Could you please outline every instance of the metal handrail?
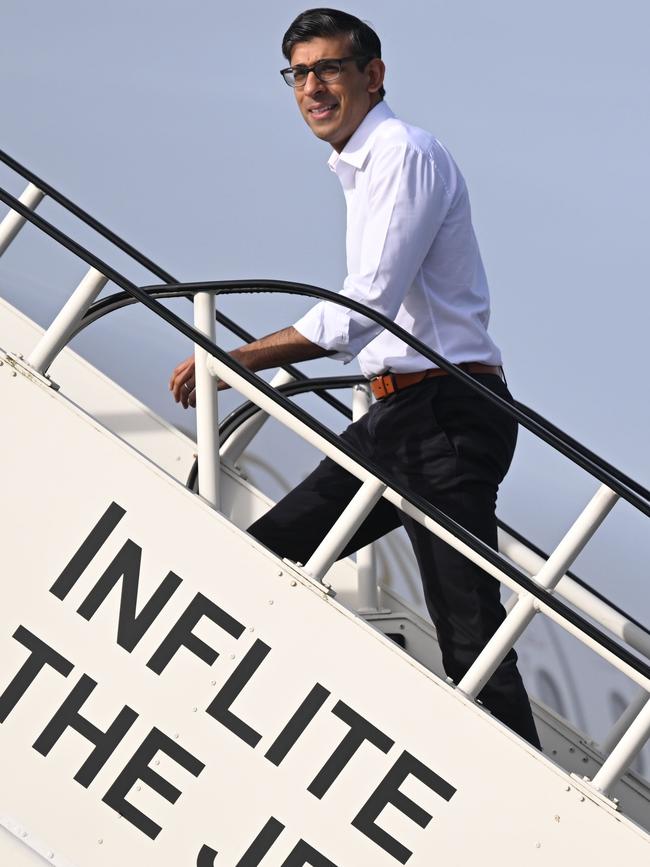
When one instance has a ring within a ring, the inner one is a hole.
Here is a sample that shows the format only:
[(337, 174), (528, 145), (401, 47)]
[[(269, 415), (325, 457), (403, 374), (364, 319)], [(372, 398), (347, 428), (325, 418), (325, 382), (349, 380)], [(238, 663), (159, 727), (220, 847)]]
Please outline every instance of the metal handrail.
[[(638, 620), (623, 609), (615, 604), (611, 600), (573, 572), (572, 570), (567, 570), (566, 575), (569, 578), (600, 601), (606, 604), (610, 607), (617, 613), (628, 620), (639, 629), (645, 631), (650, 637), (650, 628)], [(499, 528), (511, 536), (518, 542), (526, 547), (533, 553), (544, 560), (548, 560), (549, 554), (541, 548), (528, 540), (524, 535), (515, 530), (501, 519), (497, 518), (497, 524)]]
[[(547, 612), (554, 612), (557, 618), (574, 628), (570, 631), (581, 633), (650, 683), (650, 666), (631, 653), (571, 608), (549, 593), (493, 549), (425, 499), (390, 479), (382, 468), (370, 461), (300, 407), (292, 403), (261, 378), (248, 370), (232, 358), (229, 353), (210, 341), (206, 337), (113, 268), (41, 217), (22, 206), (19, 201), (0, 187), (0, 200), (23, 215), (40, 230), (111, 280), (190, 340), (202, 348), (258, 391), (316, 433), (336, 449), (387, 485), (423, 514), (435, 522), (508, 578), (510, 582), (534, 596)], [(201, 284), (201, 291), (208, 291), (206, 284)], [(300, 294), (306, 294), (304, 288)]]
[[(340, 389), (349, 388), (368, 381), (362, 376), (341, 377), (305, 378), (301, 380), (275, 386), (276, 390), (287, 397), (291, 397), (306, 393), (316, 393), (325, 389)], [(253, 401), (247, 401), (234, 408), (219, 424), (219, 442), (222, 448), (244, 423), (261, 411)], [(198, 475), (198, 457), (195, 457), (185, 485), (191, 490), (196, 490)]]
[[(584, 446), (538, 413), (520, 402), (515, 402), (516, 409), (522, 413), (521, 417), (516, 416), (520, 422), (566, 456), (572, 456), (559, 447), (557, 443), (561, 443), (594, 467), (598, 468), (646, 501), (643, 508), (636, 502), (631, 503), (650, 516), (650, 491)], [(0, 161), (34, 185), (144, 267), (164, 281), (166, 285), (178, 288), (184, 284), (178, 284), (169, 272), (163, 269), (56, 189), (5, 152), (0, 149)], [(329, 291), (300, 284), (291, 284), (278, 281), (252, 281), (236, 281), (238, 286), (257, 284), (268, 289), (293, 286), (292, 294), (307, 294), (311, 297), (321, 297), (335, 300), (327, 295), (312, 294), (318, 291), (325, 293)], [(470, 384), (474, 381), (466, 374), (456, 368), (436, 353), (429, 355), (420, 348), (404, 340), (427, 358)], [(227, 326), (245, 340), (249, 339), (242, 330), (231, 319)], [(582, 467), (610, 486), (612, 482), (598, 476), (594, 470), (572, 457)], [(376, 318), (366, 314), (378, 322), (383, 318), (382, 326), (396, 334), (391, 327), (393, 323), (384, 317)], [(289, 367), (283, 368), (297, 378), (303, 378), (304, 374)], [(493, 401), (507, 410), (508, 404), (498, 398)], [(555, 444), (539, 432), (543, 430), (556, 440)], [(621, 496), (631, 502), (623, 491), (613, 488)], [(26, 213), (19, 208), (14, 208), (19, 213), (29, 220)], [(488, 389), (483, 389), (488, 400), (492, 394)], [(296, 287), (300, 286), (312, 292), (300, 292)], [(326, 394), (320, 393), (321, 398), (331, 403)], [(223, 314), (217, 313), (217, 317), (220, 322)], [(353, 309), (357, 309), (352, 305), (348, 305)]]
[[(0, 161), (21, 176), (42, 193), (56, 202), (147, 270), (158, 277), (166, 284), (176, 284), (177, 280), (170, 273), (110, 229), (70, 199), (5, 152), (0, 149)], [(246, 342), (251, 342), (255, 339), (236, 322), (220, 311), (216, 311), (217, 322)], [(351, 419), (351, 413), (348, 407), (326, 392), (321, 392), (318, 397)], [(283, 369), (289, 373), (296, 379), (306, 379), (305, 374), (293, 365), (286, 365)], [(103, 309), (103, 303), (110, 299), (103, 299), (97, 303), (97, 309)], [(185, 297), (192, 302), (192, 296), (182, 293), (174, 297)]]
[[(520, 405), (501, 398), (457, 365), (453, 364), (383, 315), (348, 297), (342, 297), (339, 293), (305, 284), (271, 280), (231, 280), (226, 281), (193, 282), (175, 285), (168, 288), (190, 292), (209, 292), (215, 295), (274, 293), (302, 296), (324, 300), (355, 311), (372, 320), (400, 339), (423, 356), (464, 383), (470, 388), (514, 418), (522, 425), (617, 493), (644, 514), (650, 517), (650, 491), (618, 470), (612, 473), (604, 466), (606, 462), (575, 445), (576, 441), (566, 435), (552, 424), (548, 431), (542, 422), (529, 416)], [(141, 287), (145, 293), (161, 287)]]
[[(650, 517), (650, 491), (593, 452), (521, 402), (504, 400), (464, 371), (406, 332), (386, 317), (349, 298), (344, 298), (335, 292), (306, 284), (264, 279), (256, 280), (241, 280), (216, 281), (140, 287), (152, 297), (159, 298), (186, 297), (189, 293), (210, 292), (216, 295), (271, 293), (298, 295), (325, 300), (356, 311), (378, 323), (420, 353), (509, 414), (542, 440), (613, 490), (645, 515)], [(122, 292), (95, 303), (89, 310), (89, 317), (81, 322), (75, 334), (107, 313), (127, 303)], [(301, 373), (298, 378), (305, 380), (305, 375)]]

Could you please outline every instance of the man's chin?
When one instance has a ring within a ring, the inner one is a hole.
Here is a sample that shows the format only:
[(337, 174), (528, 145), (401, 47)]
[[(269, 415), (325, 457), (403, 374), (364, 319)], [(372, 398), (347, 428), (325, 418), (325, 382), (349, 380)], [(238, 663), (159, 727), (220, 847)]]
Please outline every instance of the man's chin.
[(306, 122), (313, 134), (320, 139), (327, 142), (331, 142), (332, 138), (336, 138), (336, 133), (334, 125), (330, 123), (318, 122), (313, 121), (311, 118), (306, 118)]

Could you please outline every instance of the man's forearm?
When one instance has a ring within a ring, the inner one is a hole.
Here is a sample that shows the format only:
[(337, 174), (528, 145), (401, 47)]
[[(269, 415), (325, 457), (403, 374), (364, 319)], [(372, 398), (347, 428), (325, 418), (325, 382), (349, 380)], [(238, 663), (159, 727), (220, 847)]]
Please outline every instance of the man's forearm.
[(333, 353), (324, 349), (306, 338), (292, 326), (290, 326), (261, 338), (250, 344), (246, 344), (231, 352), (232, 357), (252, 372), (327, 356)]

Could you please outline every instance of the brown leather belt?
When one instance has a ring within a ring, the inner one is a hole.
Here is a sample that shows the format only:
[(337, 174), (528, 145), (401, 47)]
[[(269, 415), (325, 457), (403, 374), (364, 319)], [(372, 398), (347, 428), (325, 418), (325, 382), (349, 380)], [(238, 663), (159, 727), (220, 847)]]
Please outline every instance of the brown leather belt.
[[(368, 382), (375, 398), (381, 400), (403, 389), (417, 384), (429, 378), (449, 375), (446, 370), (439, 368), (432, 368), (427, 370), (409, 373), (388, 373), (374, 377)], [(470, 373), (502, 376), (502, 368), (498, 366), (488, 365), (476, 362), (468, 362), (457, 365), (464, 371)]]

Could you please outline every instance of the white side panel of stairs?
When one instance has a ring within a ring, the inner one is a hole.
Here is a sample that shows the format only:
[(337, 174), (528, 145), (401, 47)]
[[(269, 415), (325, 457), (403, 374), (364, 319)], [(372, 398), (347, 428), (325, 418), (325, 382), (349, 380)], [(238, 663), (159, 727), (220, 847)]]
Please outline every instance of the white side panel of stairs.
[[(4, 594), (0, 617), (0, 822), (47, 862), (70, 867), (224, 865), (303, 867), (384, 867), (407, 862), (414, 867), (484, 863), (559, 865), (578, 858), (593, 863), (645, 863), (650, 855), (648, 835), (404, 654), (397, 647), (269, 553), (61, 395), (12, 372), (7, 364), (0, 368), (0, 399), (4, 410), (0, 474), (2, 482), (0, 563)], [(135, 623), (117, 587), (98, 605), (96, 595), (112, 566), (117, 582), (120, 570), (140, 577)], [(84, 540), (113, 502), (125, 513), (105, 541), (83, 561)], [(178, 587), (146, 629), (147, 603), (171, 571)], [(300, 733), (294, 715), (308, 695), (323, 700)], [(0, 833), (0, 863), (9, 865), (15, 837)], [(69, 592), (50, 592), (62, 573), (70, 577)], [(121, 711), (132, 721), (121, 734), (112, 726)]]

